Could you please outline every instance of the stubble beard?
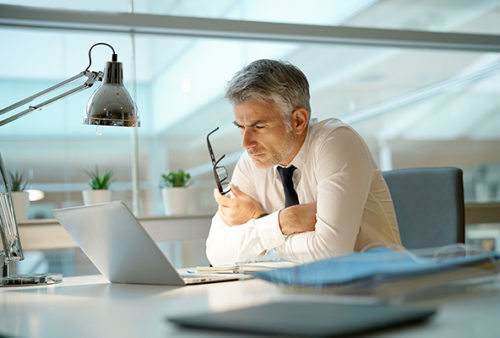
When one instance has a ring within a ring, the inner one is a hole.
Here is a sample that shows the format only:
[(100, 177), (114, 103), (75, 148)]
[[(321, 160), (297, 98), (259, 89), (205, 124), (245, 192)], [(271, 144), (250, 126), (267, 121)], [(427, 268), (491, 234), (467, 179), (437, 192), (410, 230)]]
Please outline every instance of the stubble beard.
[(285, 160), (289, 158), (291, 154), (294, 150), (296, 143), (296, 141), (294, 137), (289, 133), (287, 133), (287, 135), (280, 148), (277, 152), (272, 154), (271, 158), (271, 162), (272, 162), (270, 166), (278, 165), (282, 164)]

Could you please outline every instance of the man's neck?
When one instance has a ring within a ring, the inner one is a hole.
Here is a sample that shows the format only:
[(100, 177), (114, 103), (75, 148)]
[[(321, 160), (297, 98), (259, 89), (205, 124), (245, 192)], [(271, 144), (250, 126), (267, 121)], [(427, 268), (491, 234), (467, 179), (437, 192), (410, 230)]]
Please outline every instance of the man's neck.
[(308, 126), (302, 134), (298, 135), (297, 139), (295, 140), (297, 141), (295, 145), (293, 150), (287, 158), (287, 159), (278, 165), (285, 167), (289, 165), (297, 155), (302, 147), (305, 141), (307, 134), (308, 130)]

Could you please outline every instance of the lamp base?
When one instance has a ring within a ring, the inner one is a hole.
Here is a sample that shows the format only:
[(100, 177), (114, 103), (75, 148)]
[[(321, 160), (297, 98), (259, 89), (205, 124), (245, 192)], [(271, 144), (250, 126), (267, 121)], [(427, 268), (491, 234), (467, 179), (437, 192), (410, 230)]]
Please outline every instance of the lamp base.
[(0, 287), (16, 287), (28, 286), (47, 285), (61, 283), (62, 281), (62, 274), (35, 274), (33, 275), (15, 275), (4, 277), (0, 277)]

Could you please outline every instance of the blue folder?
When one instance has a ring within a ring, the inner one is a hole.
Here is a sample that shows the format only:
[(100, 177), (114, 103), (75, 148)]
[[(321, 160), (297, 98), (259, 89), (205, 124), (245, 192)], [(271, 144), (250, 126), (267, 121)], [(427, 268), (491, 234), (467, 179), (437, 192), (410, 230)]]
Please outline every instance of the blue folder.
[(279, 284), (291, 286), (308, 287), (347, 286), (348, 285), (361, 282), (379, 284), (385, 281), (436, 273), (463, 267), (472, 267), (483, 263), (494, 262), (499, 259), (499, 255), (495, 253), (486, 253), (469, 256), (454, 257), (441, 259), (418, 256), (403, 252), (399, 252), (384, 248), (379, 248), (370, 251), (354, 253), (349, 255), (309, 263), (287, 268), (255, 272), (256, 277)]

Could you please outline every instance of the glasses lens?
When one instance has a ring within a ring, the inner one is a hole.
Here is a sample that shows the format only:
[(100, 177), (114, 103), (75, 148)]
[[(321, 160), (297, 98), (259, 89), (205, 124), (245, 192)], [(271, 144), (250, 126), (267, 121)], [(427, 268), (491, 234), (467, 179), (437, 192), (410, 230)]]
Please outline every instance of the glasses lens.
[(230, 190), (229, 183), (227, 179), (228, 177), (226, 168), (222, 166), (218, 166), (218, 164), (226, 155), (222, 155), (217, 161), (216, 159), (209, 139), (210, 135), (217, 131), (219, 128), (217, 127), (207, 135), (206, 139), (209, 152), (213, 167), (214, 174), (218, 189), (223, 194), (227, 194)]
[(227, 171), (225, 167), (217, 167), (216, 170), (217, 175), (221, 183), (227, 179)]
[(227, 194), (231, 189), (230, 190), (229, 182), (227, 181), (223, 181), (225, 182), (221, 182), (222, 189), (223, 191), (221, 192), (223, 196), (224, 195)]
[(216, 173), (221, 186), (223, 191), (220, 193), (224, 194), (228, 193), (230, 190), (228, 177), (226, 168), (224, 167), (216, 167)]

